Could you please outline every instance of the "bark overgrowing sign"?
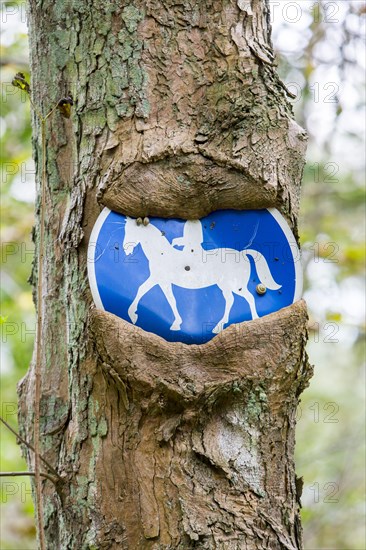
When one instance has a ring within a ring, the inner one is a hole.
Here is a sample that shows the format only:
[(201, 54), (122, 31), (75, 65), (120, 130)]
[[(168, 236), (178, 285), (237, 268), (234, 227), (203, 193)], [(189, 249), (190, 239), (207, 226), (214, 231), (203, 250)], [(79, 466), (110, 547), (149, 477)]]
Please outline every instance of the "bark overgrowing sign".
[(137, 219), (122, 215), (105, 208), (99, 216), (90, 239), (88, 261), (89, 280), (95, 304), (99, 309), (108, 311), (150, 332), (156, 333), (169, 341), (179, 341), (187, 343), (204, 343), (231, 324), (262, 317), (291, 304), (301, 297), (302, 281), (300, 254), (296, 241), (285, 220), (276, 209), (238, 211), (230, 210), (217, 211), (199, 220), (151, 218)]

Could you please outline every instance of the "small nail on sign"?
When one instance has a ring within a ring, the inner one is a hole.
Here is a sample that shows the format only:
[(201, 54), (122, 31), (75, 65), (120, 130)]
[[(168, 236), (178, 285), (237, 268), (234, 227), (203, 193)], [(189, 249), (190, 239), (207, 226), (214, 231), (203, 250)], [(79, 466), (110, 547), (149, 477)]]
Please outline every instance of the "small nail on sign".
[(104, 208), (93, 229), (88, 248), (88, 276), (96, 308), (110, 312), (147, 331), (157, 334), (167, 340), (195, 344), (207, 342), (229, 325), (258, 318), (290, 305), (302, 296), (302, 271), (299, 250), (294, 237), (286, 221), (276, 209), (236, 211), (232, 210), (217, 211), (199, 220), (149, 218), (147, 224)]

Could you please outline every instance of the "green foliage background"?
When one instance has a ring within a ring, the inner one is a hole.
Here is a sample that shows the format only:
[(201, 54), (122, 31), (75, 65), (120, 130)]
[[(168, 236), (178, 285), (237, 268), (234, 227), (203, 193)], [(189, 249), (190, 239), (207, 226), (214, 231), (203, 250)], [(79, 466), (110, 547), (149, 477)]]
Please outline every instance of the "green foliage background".
[[(298, 122), (308, 129), (310, 137), (307, 165), (304, 174), (300, 226), (305, 276), (305, 293), (310, 309), (310, 337), (308, 351), (316, 372), (309, 388), (304, 394), (298, 413), (296, 461), (298, 475), (304, 477), (303, 516), (306, 549), (360, 550), (365, 548), (364, 513), (364, 468), (365, 462), (364, 409), (364, 347), (365, 319), (358, 305), (364, 300), (365, 250), (364, 235), (364, 185), (362, 167), (362, 136), (357, 128), (365, 113), (365, 83), (360, 52), (364, 50), (365, 2), (330, 2), (339, 7), (336, 18), (325, 3), (299, 2), (303, 19), (298, 22), (290, 11), (273, 11), (274, 41), (278, 54), (280, 73), (290, 90), (299, 93), (293, 101)], [(31, 239), (34, 203), (26, 198), (34, 187), (34, 172), (31, 157), (30, 108), (25, 94), (11, 87), (11, 79), (18, 70), (28, 73), (26, 28), (21, 24), (25, 18), (24, 3), (6, 2), (2, 4), (1, 88), (2, 100), (0, 141), (1, 183), (1, 252), (2, 256), (1, 309), (2, 350), (1, 415), (16, 429), (16, 384), (26, 372), (32, 355), (35, 321), (31, 289), (27, 281), (31, 271), (33, 245)], [(35, 533), (29, 480), (25, 478), (1, 478), (1, 549), (6, 550), (35, 548)], [(26, 470), (26, 466), (12, 434), (1, 426), (0, 471)], [(338, 91), (329, 97), (328, 83), (336, 84)]]

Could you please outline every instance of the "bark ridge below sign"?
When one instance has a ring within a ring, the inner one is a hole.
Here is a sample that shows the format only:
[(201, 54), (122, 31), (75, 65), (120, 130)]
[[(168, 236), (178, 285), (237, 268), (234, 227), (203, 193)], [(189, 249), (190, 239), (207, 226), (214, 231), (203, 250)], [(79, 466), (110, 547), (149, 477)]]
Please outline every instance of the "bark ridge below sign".
[(286, 221), (276, 209), (250, 210), (241, 211), (229, 210), (217, 211), (199, 220), (151, 218), (147, 226), (136, 220), (105, 208), (99, 216), (93, 229), (88, 248), (88, 269), (89, 281), (95, 305), (169, 341), (179, 341), (190, 344), (205, 343), (229, 325), (258, 318), (290, 305), (302, 296), (302, 272), (300, 254), (296, 241)]

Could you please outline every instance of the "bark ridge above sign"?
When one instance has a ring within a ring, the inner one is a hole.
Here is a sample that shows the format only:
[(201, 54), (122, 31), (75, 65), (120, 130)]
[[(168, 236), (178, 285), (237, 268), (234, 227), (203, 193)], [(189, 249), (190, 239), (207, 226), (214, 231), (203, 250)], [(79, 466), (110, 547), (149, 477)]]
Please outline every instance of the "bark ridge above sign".
[[(292, 119), (292, 110), (286, 98), (286, 91), (276, 72), (268, 29), (268, 5), (256, 1), (251, 3), (213, 0), (205, 3), (192, 1), (167, 7), (165, 2), (135, 2), (135, 24), (119, 31), (118, 42), (110, 51), (109, 68), (99, 72), (106, 72), (105, 96), (109, 113), (113, 106), (116, 117), (108, 119), (108, 130), (104, 130), (100, 145), (104, 145), (98, 179), (100, 202), (115, 211), (136, 217), (147, 215), (196, 219), (218, 209), (243, 209), (276, 206), (281, 198), (284, 214), (296, 215), (305, 146), (305, 133)], [(110, 86), (118, 87), (112, 93)]]

